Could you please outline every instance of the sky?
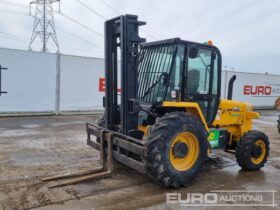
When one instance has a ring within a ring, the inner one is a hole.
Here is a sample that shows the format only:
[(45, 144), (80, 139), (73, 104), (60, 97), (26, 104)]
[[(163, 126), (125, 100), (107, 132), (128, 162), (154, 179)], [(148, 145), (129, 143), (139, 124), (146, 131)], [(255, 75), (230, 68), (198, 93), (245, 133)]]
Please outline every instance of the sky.
[[(146, 21), (147, 25), (141, 27), (141, 36), (150, 41), (179, 37), (184, 40), (203, 42), (210, 40), (220, 49), (223, 57), (223, 68), (229, 70), (265, 73), (280, 74), (280, 0), (236, 0), (232, 1), (220, 0), (145, 0), (61, 0), (61, 14), (58, 13), (58, 5), (54, 4), (56, 31), (61, 53), (75, 55), (95, 57), (104, 57), (104, 19), (110, 19), (121, 14), (134, 14), (139, 16), (139, 20)], [(33, 26), (33, 16), (29, 16), (29, 0), (0, 0), (0, 48), (6, 48), (27, 50), (28, 48)], [(40, 44), (35, 42), (34, 50), (39, 50)], [(56, 51), (50, 42), (50, 52)], [(34, 16), (34, 7), (31, 12)]]

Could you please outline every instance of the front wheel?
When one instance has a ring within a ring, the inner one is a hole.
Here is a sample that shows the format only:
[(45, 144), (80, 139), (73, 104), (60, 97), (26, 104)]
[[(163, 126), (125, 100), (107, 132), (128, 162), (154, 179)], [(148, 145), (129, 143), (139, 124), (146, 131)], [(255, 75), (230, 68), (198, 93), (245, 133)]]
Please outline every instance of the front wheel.
[(263, 133), (258, 131), (250, 131), (245, 134), (241, 138), (237, 145), (236, 152), (236, 156), (237, 162), (242, 169), (245, 170), (249, 171), (258, 170), (262, 167), (263, 167), (266, 162), (269, 155), (270, 150), (268, 137)]
[(197, 117), (185, 112), (174, 112), (166, 114), (162, 117), (156, 120), (156, 123), (150, 128), (148, 136), (148, 141), (152, 142), (148, 146), (147, 169), (148, 174), (155, 180), (155, 182), (166, 187), (179, 187), (188, 185), (192, 179), (194, 179), (197, 174), (201, 169), (204, 162), (207, 156), (207, 133), (203, 124)]

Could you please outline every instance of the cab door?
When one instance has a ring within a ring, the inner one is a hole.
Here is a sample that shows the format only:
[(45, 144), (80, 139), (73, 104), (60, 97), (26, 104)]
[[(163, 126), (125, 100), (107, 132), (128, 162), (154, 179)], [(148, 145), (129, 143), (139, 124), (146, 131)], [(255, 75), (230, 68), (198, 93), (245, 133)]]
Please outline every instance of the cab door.
[(198, 103), (206, 120), (209, 126), (214, 121), (217, 111), (219, 103), (220, 97), (220, 65), (220, 54), (214, 49), (198, 46), (190, 46), (187, 51), (186, 58), (186, 72), (185, 79), (186, 77), (185, 89), (185, 100)]

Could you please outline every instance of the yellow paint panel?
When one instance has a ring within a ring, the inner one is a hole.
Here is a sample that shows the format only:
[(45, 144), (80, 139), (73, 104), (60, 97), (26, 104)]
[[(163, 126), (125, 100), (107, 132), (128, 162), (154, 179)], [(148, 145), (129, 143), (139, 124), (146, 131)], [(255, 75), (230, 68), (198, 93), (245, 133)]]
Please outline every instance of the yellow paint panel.
[(252, 119), (255, 119), (259, 117), (259, 113), (255, 112), (252, 111), (252, 107), (250, 104), (242, 102), (229, 100), (221, 100), (219, 107), (219, 109), (215, 120), (213, 123), (214, 126), (219, 126), (220, 128), (227, 129), (230, 133), (233, 139), (235, 140), (239, 140), (242, 135), (246, 132), (252, 129)]
[(193, 102), (181, 102), (169, 101), (165, 101), (162, 106), (165, 107), (172, 107), (185, 108), (187, 112), (188, 112), (200, 118), (204, 125), (207, 131), (209, 131), (209, 129), (204, 117), (200, 108), (198, 104)]
[(247, 112), (246, 118), (247, 117), (249, 119), (258, 119), (260, 117), (259, 113), (255, 112)]
[(149, 128), (149, 126), (138, 125), (138, 130), (143, 132), (145, 137), (146, 135), (147, 137), (148, 126)]

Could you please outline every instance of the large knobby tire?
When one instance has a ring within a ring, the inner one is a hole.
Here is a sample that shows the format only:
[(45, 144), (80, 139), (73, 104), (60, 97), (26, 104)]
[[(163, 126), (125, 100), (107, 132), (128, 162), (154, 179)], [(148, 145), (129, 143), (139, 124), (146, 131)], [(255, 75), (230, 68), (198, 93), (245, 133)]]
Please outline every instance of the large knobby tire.
[(236, 158), (237, 162), (242, 169), (242, 170), (251, 171), (258, 170), (263, 167), (266, 162), (269, 155), (270, 148), (269, 145), (270, 144), (268, 138), (264, 133), (257, 131), (249, 131), (243, 135), (237, 145), (236, 152)]
[(204, 162), (207, 157), (207, 133), (203, 124), (197, 117), (185, 112), (172, 112), (166, 114), (162, 117), (157, 119), (154, 125), (150, 127), (147, 139), (151, 142), (148, 146), (147, 159), (147, 165), (146, 163), (147, 172), (155, 181), (157, 183), (166, 187), (174, 187), (187, 186), (196, 176), (201, 169)]

